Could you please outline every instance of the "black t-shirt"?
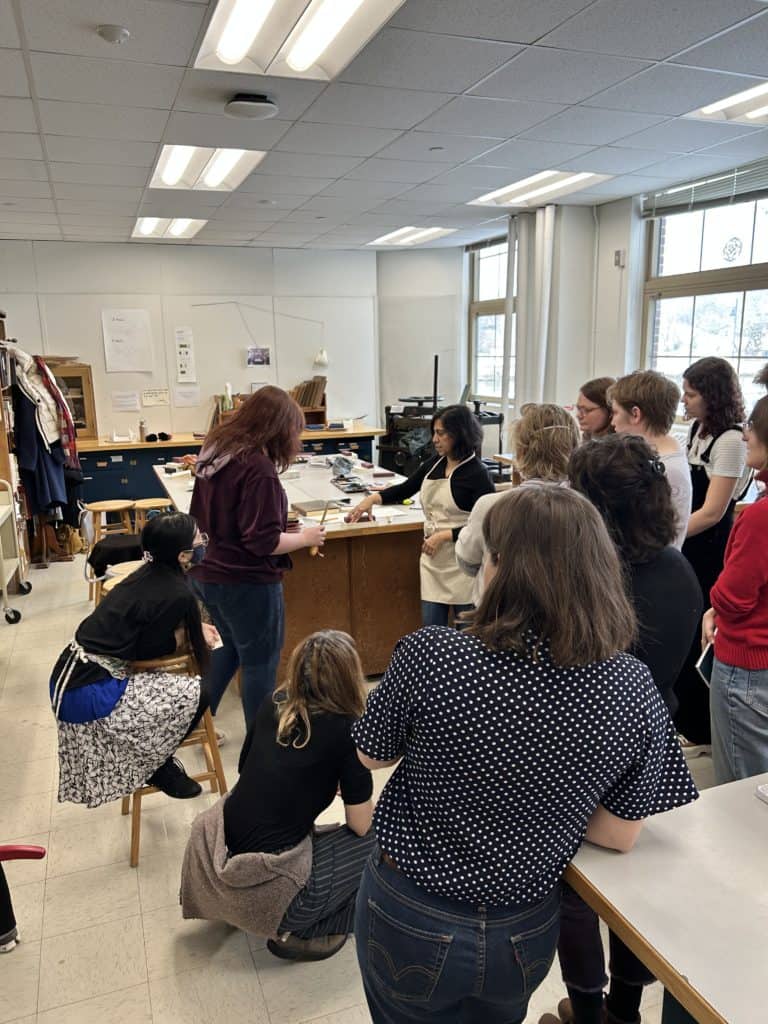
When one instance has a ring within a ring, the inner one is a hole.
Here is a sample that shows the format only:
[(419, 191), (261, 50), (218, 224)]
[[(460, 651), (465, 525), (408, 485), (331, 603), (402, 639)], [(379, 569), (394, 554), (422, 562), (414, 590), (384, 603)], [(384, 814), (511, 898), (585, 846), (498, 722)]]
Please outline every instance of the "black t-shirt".
[(664, 549), (648, 562), (629, 565), (631, 599), (638, 618), (638, 639), (631, 653), (648, 666), (662, 697), (671, 713), (675, 712), (679, 703), (674, 692), (674, 686), (698, 629), (703, 609), (703, 597), (698, 580), (688, 560), (679, 550), (671, 546)]
[(277, 709), (271, 694), (263, 701), (249, 730), (240, 757), (240, 777), (224, 804), (225, 835), (227, 848), (232, 855), (248, 852), (275, 852), (296, 846), (310, 831), (317, 816), (331, 804), (339, 787), (344, 803), (352, 805), (366, 802), (372, 795), (372, 775), (359, 761), (351, 735), (353, 718), (324, 712), (311, 716), (311, 738), (305, 747), (283, 746), (277, 742)]

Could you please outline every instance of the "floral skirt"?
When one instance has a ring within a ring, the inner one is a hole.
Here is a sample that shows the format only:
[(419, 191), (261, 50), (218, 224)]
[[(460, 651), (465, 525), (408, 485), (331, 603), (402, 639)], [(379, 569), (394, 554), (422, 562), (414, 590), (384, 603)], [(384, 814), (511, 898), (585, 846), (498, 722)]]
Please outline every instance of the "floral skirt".
[(58, 802), (70, 801), (93, 807), (121, 798), (145, 784), (148, 779), (177, 749), (184, 738), (197, 711), (200, 697), (200, 680), (198, 676), (179, 675), (161, 672), (143, 672), (130, 677), (124, 693), (112, 712), (104, 718), (81, 724), (58, 722), (59, 764), (60, 774)]

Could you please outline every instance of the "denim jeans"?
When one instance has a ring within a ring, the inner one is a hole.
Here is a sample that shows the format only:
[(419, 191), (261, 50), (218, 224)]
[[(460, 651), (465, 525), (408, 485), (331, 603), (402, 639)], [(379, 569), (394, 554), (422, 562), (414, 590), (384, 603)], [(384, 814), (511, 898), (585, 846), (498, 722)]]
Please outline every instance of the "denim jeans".
[(422, 625), (427, 626), (438, 625), (443, 626), (447, 626), (449, 621), (449, 614), (451, 609), (453, 609), (454, 615), (454, 623), (460, 612), (471, 610), (474, 606), (470, 604), (464, 605), (452, 605), (422, 600), (421, 604), (422, 610)]
[(354, 928), (358, 959), (373, 1024), (397, 1024), (422, 1021), (431, 1024), (521, 1024), (525, 1019), (529, 998), (546, 976), (553, 961), (559, 926), (559, 886), (539, 904), (487, 908), (428, 893), (405, 875), (380, 860), (380, 854), (375, 849), (364, 870), (358, 895)]
[(284, 639), (284, 609), (282, 584), (210, 583), (193, 580), (193, 585), (220, 634), (223, 646), (212, 652), (210, 666), (204, 680), (212, 713), (215, 714), (226, 687), (240, 666), (243, 709), (247, 728), (253, 720), (262, 701), (275, 687), (277, 668)]
[(750, 670), (724, 664), (715, 657), (711, 676), (710, 703), (712, 726), (712, 757), (716, 784), (721, 784), (768, 772), (768, 669)]

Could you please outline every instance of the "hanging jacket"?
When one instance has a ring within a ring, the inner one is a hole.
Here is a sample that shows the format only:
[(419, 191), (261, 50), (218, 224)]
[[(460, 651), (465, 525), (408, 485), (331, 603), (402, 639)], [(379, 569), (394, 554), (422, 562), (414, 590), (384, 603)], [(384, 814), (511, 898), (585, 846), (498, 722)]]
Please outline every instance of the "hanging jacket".
[(76, 430), (71, 411), (52, 373), (43, 359), (39, 356), (35, 356), (34, 360), (44, 385), (56, 404), (62, 449), (65, 456), (65, 465), (69, 468), (80, 469), (80, 463), (77, 451)]
[(46, 386), (33, 357), (14, 342), (6, 342), (6, 348), (15, 360), (16, 368), (16, 384), (33, 405), (35, 409), (37, 428), (48, 451), (54, 443), (60, 442), (59, 411), (55, 400)]

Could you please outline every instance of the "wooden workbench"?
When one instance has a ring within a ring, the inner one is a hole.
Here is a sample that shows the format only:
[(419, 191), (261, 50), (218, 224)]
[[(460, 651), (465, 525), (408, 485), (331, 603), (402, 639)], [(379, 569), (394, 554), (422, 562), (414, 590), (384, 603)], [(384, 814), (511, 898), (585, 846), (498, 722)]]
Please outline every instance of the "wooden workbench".
[[(343, 630), (354, 636), (366, 676), (384, 672), (398, 639), (421, 626), (419, 558), (423, 537), (423, 516), (419, 507), (376, 507), (376, 522), (348, 524), (334, 514), (326, 522), (326, 542), (322, 550), (324, 558), (310, 556), (308, 548), (292, 553), (293, 570), (285, 574), (286, 635), (280, 669), (284, 671), (290, 651), (308, 634), (323, 627)], [(293, 469), (283, 483), (290, 502), (312, 499), (327, 500), (345, 497), (330, 481), (330, 471), (327, 467), (304, 466)], [(156, 476), (174, 504), (181, 512), (189, 509), (194, 478), (188, 473), (167, 476), (162, 465), (155, 467)], [(373, 480), (372, 471), (360, 471), (359, 475)], [(388, 484), (402, 481), (402, 477), (383, 479)], [(350, 508), (363, 496), (352, 495)]]

